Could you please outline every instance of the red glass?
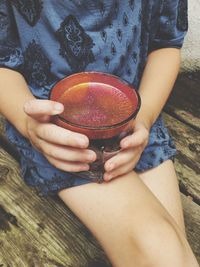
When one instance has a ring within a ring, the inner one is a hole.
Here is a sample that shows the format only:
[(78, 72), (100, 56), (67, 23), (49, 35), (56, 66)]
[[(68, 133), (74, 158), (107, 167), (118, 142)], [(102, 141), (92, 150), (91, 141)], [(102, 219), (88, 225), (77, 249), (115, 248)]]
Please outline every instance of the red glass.
[(89, 148), (94, 150), (97, 155), (97, 160), (90, 165), (90, 170), (87, 172), (82, 172), (78, 173), (81, 177), (90, 178), (94, 181), (103, 182), (104, 165), (105, 161), (117, 153), (120, 149), (119, 145), (120, 140), (132, 132), (134, 120), (140, 108), (140, 97), (136, 90), (128, 84), (113, 75), (97, 72), (83, 72), (81, 73), (73, 74), (59, 81), (52, 89), (50, 93), (50, 99), (62, 103), (64, 106), (64, 110), (62, 114), (54, 116), (53, 121), (56, 124), (72, 131), (84, 134), (89, 137), (90, 143)]

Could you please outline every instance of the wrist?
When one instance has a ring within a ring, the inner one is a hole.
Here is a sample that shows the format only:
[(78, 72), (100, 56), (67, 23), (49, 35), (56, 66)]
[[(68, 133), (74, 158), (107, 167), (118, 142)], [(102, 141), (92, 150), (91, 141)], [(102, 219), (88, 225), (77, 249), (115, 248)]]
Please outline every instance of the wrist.
[(28, 98), (22, 102), (22, 107), (21, 114), (18, 118), (18, 122), (17, 120), (14, 124), (17, 129), (20, 133), (21, 134), (26, 138), (30, 137), (29, 136), (28, 131), (28, 123), (29, 123), (31, 118), (30, 117), (30, 116), (25, 113), (24, 108), (24, 104), (28, 101), (34, 99), (35, 99), (35, 97), (32, 97)]
[(137, 116), (135, 121), (138, 122), (142, 123), (147, 130), (150, 131), (151, 128), (153, 124), (152, 119), (151, 121), (150, 117), (146, 116), (142, 116), (141, 114), (137, 114), (139, 115)]
[(28, 122), (30, 118), (28, 115), (25, 115), (23, 122), (21, 126), (21, 129), (19, 129), (20, 133), (26, 138), (30, 137), (29, 136), (28, 131)]

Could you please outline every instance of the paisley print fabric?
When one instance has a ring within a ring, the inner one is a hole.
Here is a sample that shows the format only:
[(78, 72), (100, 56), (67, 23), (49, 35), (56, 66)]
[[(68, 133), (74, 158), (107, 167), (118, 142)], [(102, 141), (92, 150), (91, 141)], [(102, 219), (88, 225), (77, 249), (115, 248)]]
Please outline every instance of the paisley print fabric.
[(88, 64), (89, 63), (94, 61), (94, 56), (91, 48), (95, 45), (89, 35), (86, 34), (84, 30), (78, 22), (76, 18), (74, 16), (70, 15), (62, 22), (60, 27), (57, 33), (61, 48), (60, 49), (60, 55), (62, 55), (68, 62), (73, 71), (83, 71)]
[(15, 6), (19, 12), (27, 22), (30, 26), (34, 26), (36, 24), (40, 17), (40, 15), (42, 8), (42, 4), (41, 0), (11, 0), (11, 1)]
[[(57, 81), (73, 73), (83, 71), (99, 71), (114, 74), (138, 89), (148, 55), (154, 50), (167, 47), (173, 47), (178, 49), (182, 47), (187, 28), (187, 0), (155, 0), (143, 1), (129, 0), (125, 1), (113, 0), (65, 0), (50, 0), (46, 1), (38, 0), (13, 0), (9, 1), (0, 0), (0, 66), (13, 69), (22, 73), (31, 91), (36, 98), (47, 99), (50, 90)], [(43, 155), (34, 149), (29, 141), (22, 136), (11, 124), (7, 122), (7, 135), (11, 143), (15, 145), (21, 157), (21, 168), (22, 176), (27, 184), (34, 187), (42, 195), (55, 194), (61, 189), (91, 182), (85, 173), (85, 178), (81, 178), (75, 173), (63, 172), (51, 165)], [(169, 158), (173, 158), (176, 152), (173, 142), (160, 115), (151, 128), (149, 142), (134, 170), (141, 172), (157, 166)]]
[(19, 45), (19, 38), (17, 32), (16, 26), (13, 22), (13, 14), (9, 13), (10, 9), (8, 5), (6, 0), (2, 0), (0, 3), (0, 66), (11, 68), (13, 69), (18, 68), (22, 65), (23, 59), (22, 53), (21, 49)]
[(43, 94), (39, 95), (43, 98), (48, 97), (49, 91), (45, 92), (45, 86), (50, 85), (56, 80), (56, 76), (51, 73), (51, 64), (50, 60), (46, 57), (44, 52), (42, 48), (37, 44), (35, 40), (31, 40), (33, 41), (29, 44), (24, 53), (24, 61), (23, 68), (22, 72), (28, 83), (29, 84), (34, 87), (40, 89), (40, 87), (42, 92), (43, 90)]

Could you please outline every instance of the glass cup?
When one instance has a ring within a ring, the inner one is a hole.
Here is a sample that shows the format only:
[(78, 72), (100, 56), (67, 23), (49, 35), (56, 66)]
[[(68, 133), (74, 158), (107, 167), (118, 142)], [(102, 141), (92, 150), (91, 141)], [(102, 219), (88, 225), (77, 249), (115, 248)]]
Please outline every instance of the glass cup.
[(89, 171), (84, 171), (76, 173), (79, 177), (90, 179), (95, 182), (103, 182), (104, 165), (107, 160), (117, 154), (120, 150), (120, 140), (133, 132), (134, 120), (140, 108), (141, 102), (138, 92), (128, 84), (117, 77), (106, 73), (96, 72), (81, 72), (64, 78), (54, 85), (50, 93), (49, 99), (59, 102), (64, 105), (64, 110), (62, 114), (53, 116), (52, 121), (58, 125), (72, 131), (84, 134), (89, 138), (89, 148), (96, 152), (97, 158), (95, 162), (91, 163)]

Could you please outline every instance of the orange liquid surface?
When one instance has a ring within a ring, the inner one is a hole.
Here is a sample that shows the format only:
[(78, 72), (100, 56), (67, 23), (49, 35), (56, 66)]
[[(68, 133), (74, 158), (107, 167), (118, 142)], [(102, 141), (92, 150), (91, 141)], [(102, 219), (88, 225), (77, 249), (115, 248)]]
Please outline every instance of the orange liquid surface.
[(109, 85), (97, 83), (87, 83), (83, 84), (79, 84), (65, 91), (65, 92), (57, 101), (63, 103), (64, 107), (64, 111), (61, 115), (63, 118), (72, 123), (78, 124), (83, 126), (94, 127), (110, 126), (121, 122), (128, 118), (134, 112), (135, 108), (132, 103), (130, 99), (122, 92), (116, 88)]

